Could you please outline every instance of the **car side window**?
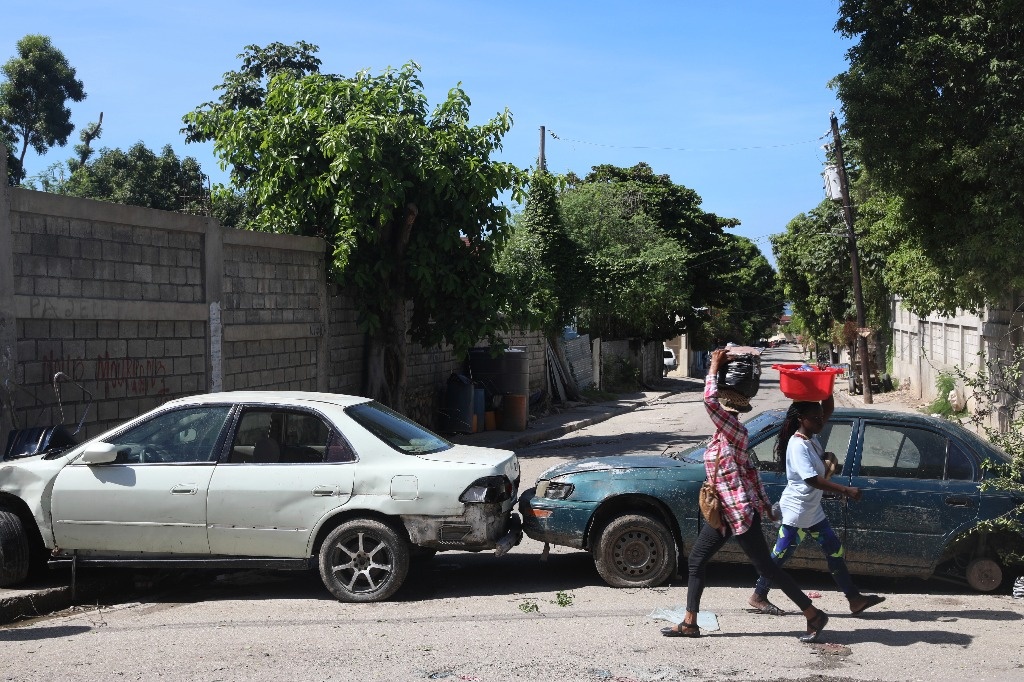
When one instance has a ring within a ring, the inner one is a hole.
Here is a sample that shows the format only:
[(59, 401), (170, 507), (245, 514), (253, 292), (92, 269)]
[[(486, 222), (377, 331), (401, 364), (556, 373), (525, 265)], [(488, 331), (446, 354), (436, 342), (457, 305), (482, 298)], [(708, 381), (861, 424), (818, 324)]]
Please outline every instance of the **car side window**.
[(946, 475), (946, 480), (975, 480), (975, 475), (973, 461), (973, 457), (958, 443), (950, 438), (947, 458)]
[(860, 471), (860, 476), (930, 479), (942, 479), (945, 467), (947, 439), (938, 433), (913, 427), (869, 423), (865, 425)]
[(217, 445), (220, 441), (220, 435), (230, 413), (230, 405), (217, 405), (178, 409), (159, 414), (127, 430), (108, 442), (118, 447), (115, 464), (148, 464), (213, 462), (217, 456)]
[(839, 465), (835, 475), (842, 474), (853, 431), (853, 424), (849, 421), (829, 421), (824, 424), (823, 430), (818, 436), (825, 452), (833, 452)]
[(244, 409), (238, 424), (229, 457), (229, 463), (261, 464), (304, 464), (355, 461), (355, 453), (344, 437), (333, 429), (318, 415), (300, 411), (271, 408), (250, 407)]
[(774, 451), (778, 434), (778, 430), (773, 430), (770, 434), (756, 443), (748, 446), (748, 452), (758, 470), (763, 471), (784, 471), (784, 463), (780, 466), (776, 465)]

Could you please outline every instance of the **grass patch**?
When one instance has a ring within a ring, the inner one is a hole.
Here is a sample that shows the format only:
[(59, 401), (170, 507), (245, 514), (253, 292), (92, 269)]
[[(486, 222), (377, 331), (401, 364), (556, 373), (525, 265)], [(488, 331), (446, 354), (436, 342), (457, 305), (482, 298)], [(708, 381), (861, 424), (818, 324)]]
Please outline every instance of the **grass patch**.
[(936, 380), (936, 386), (937, 396), (934, 401), (925, 407), (924, 411), (930, 414), (937, 414), (945, 418), (953, 416), (955, 412), (948, 398), (949, 394), (955, 387), (955, 379), (952, 374), (945, 372), (940, 372)]
[(617, 399), (617, 394), (601, 390), (594, 387), (589, 387), (581, 391), (581, 395), (587, 400), (591, 402), (605, 402), (615, 400)]

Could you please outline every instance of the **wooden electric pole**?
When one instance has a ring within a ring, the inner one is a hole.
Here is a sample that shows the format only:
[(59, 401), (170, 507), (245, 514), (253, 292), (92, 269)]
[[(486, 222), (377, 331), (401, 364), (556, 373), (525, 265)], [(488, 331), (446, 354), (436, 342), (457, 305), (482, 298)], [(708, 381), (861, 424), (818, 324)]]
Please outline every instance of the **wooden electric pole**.
[(539, 164), (538, 162), (539, 170), (543, 172), (546, 170), (545, 147), (545, 126), (540, 126), (540, 135), (539, 158)]
[(873, 401), (870, 377), (870, 361), (868, 353), (867, 330), (859, 267), (859, 262), (854, 225), (854, 219), (837, 118), (833, 113), (831, 117), (831, 127), (833, 136), (844, 217), (847, 229), (857, 320), (858, 353), (860, 361), (864, 403), (870, 405)]

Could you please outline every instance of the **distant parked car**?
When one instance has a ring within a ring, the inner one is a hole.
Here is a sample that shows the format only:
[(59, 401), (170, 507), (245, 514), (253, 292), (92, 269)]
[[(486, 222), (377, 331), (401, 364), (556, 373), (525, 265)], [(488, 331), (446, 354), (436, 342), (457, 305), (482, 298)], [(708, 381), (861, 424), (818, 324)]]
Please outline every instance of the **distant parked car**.
[(455, 445), (374, 401), (353, 396), (296, 392), (234, 392), (179, 398), (81, 445), (0, 463), (0, 587), (19, 583), (53, 554), (56, 560), (162, 568), (186, 566), (305, 568), (317, 566), (326, 588), (341, 601), (366, 602), (388, 599), (405, 581), (412, 555), (445, 550), (508, 550), (522, 538), (518, 516), (512, 513), (519, 481), (519, 462), (511, 451)]
[[(1024, 538), (1018, 535), (974, 532), (980, 522), (1011, 513), (1024, 502), (1020, 493), (980, 489), (986, 460), (1008, 463), (1008, 456), (970, 432), (946, 420), (913, 414), (838, 408), (820, 436), (827, 449), (834, 452), (842, 465), (836, 480), (863, 490), (863, 500), (849, 503), (826, 492), (824, 504), (830, 523), (845, 540), (846, 558), (851, 572), (867, 575), (959, 578), (978, 591), (991, 591), (1001, 584), (1006, 554), (1024, 551)], [(537, 540), (592, 551), (599, 574), (608, 584), (619, 587), (644, 587), (662, 584), (676, 571), (677, 556), (685, 557), (699, 531), (698, 491), (705, 478), (702, 444), (674, 457), (626, 456), (573, 460), (542, 473), (535, 488), (525, 491), (518, 502), (526, 534)], [(786, 475), (773, 462), (773, 446), (785, 412), (778, 410), (761, 413), (747, 423), (752, 451), (770, 496), (777, 501), (786, 483)], [(787, 564), (792, 567), (828, 570), (816, 544), (808, 541)], [(723, 561), (747, 561), (733, 539), (714, 558)], [(766, 537), (776, 533), (770, 522), (765, 524)]]
[(677, 367), (677, 360), (674, 351), (666, 346), (663, 350), (663, 376), (667, 376), (668, 372), (674, 371)]

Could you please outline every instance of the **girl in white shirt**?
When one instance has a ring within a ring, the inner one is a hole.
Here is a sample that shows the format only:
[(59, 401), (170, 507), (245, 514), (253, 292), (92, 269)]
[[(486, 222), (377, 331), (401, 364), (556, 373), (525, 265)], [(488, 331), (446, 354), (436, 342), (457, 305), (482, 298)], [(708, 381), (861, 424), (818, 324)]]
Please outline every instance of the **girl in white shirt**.
[[(779, 502), (782, 513), (782, 524), (772, 556), (777, 565), (782, 566), (808, 535), (818, 542), (824, 552), (832, 577), (848, 599), (851, 613), (857, 614), (884, 601), (884, 597), (876, 595), (864, 595), (854, 586), (843, 558), (845, 551), (841, 541), (830, 526), (821, 503), (824, 490), (837, 493), (848, 499), (859, 500), (863, 494), (858, 488), (834, 483), (826, 477), (826, 454), (817, 436), (834, 410), (834, 399), (830, 396), (824, 403), (797, 401), (791, 405), (783, 422), (776, 445), (776, 457), (785, 452), (787, 484)], [(758, 611), (774, 615), (782, 615), (783, 611), (770, 602), (767, 596), (772, 583), (761, 576), (748, 603)]]

